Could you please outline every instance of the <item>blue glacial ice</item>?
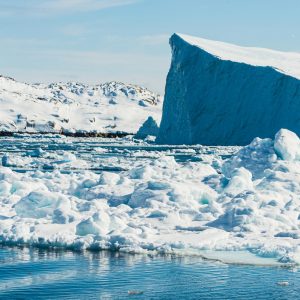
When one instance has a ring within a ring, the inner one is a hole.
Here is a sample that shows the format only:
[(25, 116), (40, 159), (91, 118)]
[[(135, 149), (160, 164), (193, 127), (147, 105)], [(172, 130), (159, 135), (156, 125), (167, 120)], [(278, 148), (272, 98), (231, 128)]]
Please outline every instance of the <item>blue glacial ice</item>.
[(167, 79), (163, 112), (159, 135), (157, 141), (163, 144), (189, 144), (216, 145), (248, 145), (255, 137), (266, 138), (273, 138), (277, 131), (282, 128), (288, 129), (299, 135), (300, 131), (300, 62), (300, 54), (280, 52), (266, 49), (244, 47), (201, 39), (175, 33), (170, 40), (172, 51), (172, 63)]

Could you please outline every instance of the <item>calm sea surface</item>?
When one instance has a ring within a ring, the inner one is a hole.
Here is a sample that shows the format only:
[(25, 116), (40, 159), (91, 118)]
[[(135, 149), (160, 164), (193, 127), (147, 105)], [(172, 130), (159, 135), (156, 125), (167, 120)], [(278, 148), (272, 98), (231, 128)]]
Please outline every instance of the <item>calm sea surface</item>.
[(93, 253), (89, 252), (79, 253), (64, 251), (51, 251), (39, 249), (0, 247), (0, 299), (300, 299), (300, 272), (294, 269), (230, 265), (205, 261), (197, 257), (178, 257), (166, 256), (152, 257), (145, 255), (135, 255), (107, 252)]

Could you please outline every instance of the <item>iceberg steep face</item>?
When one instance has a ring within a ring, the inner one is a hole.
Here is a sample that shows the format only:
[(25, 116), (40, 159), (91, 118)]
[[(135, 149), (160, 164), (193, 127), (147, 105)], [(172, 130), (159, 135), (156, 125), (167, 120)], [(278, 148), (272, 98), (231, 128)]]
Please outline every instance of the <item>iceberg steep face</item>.
[[(276, 52), (271, 50), (254, 48), (244, 48), (233, 45), (205, 40), (174, 34), (170, 40), (172, 51), (172, 63), (167, 79), (163, 113), (159, 134), (157, 139), (158, 143), (177, 144), (232, 145), (245, 145), (258, 136), (262, 138), (273, 137), (280, 128), (286, 128), (300, 135), (300, 77), (298, 73), (300, 58), (300, 54)], [(293, 70), (293, 60), (295, 62)]]
[(135, 134), (135, 138), (140, 139), (144, 139), (148, 136), (152, 136), (156, 137), (158, 134), (159, 129), (157, 124), (155, 120), (154, 120), (152, 116), (149, 116), (147, 119), (139, 129), (136, 135)]

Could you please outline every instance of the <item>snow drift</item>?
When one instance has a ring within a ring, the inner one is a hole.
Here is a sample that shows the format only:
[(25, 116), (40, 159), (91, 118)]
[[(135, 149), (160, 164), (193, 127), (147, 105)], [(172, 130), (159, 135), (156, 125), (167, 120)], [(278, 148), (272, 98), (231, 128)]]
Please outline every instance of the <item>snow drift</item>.
[(0, 76), (0, 132), (24, 132), (28, 133), (41, 132), (66, 133), (85, 132), (112, 133), (121, 132), (134, 134), (148, 117), (152, 116), (156, 121), (160, 121), (161, 113), (161, 100), (159, 95), (150, 91), (145, 88), (133, 85), (128, 85), (118, 82), (111, 82), (95, 85), (87, 85), (75, 82), (63, 83), (54, 83), (49, 85), (39, 84), (27, 84), (18, 82), (10, 78)]
[(231, 145), (246, 145), (254, 138), (258, 136), (264, 138), (273, 137), (280, 128), (286, 128), (300, 135), (300, 54), (294, 53), (286, 53), (265, 49), (241, 47), (229, 44), (201, 39), (183, 35), (174, 34), (170, 40), (172, 51), (172, 61), (170, 70), (167, 78), (166, 91), (163, 109), (163, 114), (158, 139), (158, 143), (179, 144)]

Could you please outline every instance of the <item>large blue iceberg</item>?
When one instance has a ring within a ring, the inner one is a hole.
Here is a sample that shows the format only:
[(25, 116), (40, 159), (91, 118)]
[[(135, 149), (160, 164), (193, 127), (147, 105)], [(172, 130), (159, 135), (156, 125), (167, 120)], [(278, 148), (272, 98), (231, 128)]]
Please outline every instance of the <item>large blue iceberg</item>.
[(255, 137), (265, 138), (274, 136), (280, 128), (286, 128), (300, 135), (300, 53), (287, 53), (265, 49), (245, 47), (201, 39), (175, 33), (170, 40), (172, 51), (172, 63), (167, 79), (162, 119), (157, 142), (169, 144), (193, 144), (214, 145), (246, 145)]

